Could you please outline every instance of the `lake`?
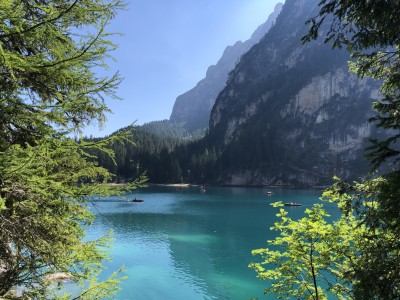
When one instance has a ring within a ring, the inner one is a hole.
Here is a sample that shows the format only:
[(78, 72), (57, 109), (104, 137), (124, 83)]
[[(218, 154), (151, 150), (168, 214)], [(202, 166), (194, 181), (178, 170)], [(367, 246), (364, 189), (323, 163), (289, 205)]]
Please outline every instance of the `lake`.
[[(267, 240), (272, 239), (276, 233), (269, 230), (276, 219), (277, 208), (273, 208), (270, 203), (277, 201), (303, 203), (303, 207), (288, 207), (289, 214), (295, 218), (300, 217), (305, 209), (318, 201), (322, 191), (312, 190), (207, 187), (205, 193), (201, 193), (198, 187), (183, 188), (179, 190), (172, 187), (150, 187), (134, 191), (126, 196), (130, 199), (137, 197), (145, 200), (140, 203), (126, 202), (117, 197), (102, 199), (92, 208), (96, 215), (95, 223), (88, 228), (88, 238), (95, 238), (113, 229), (115, 239), (111, 252), (112, 262), (107, 264), (109, 274), (125, 265), (124, 275), (129, 277), (122, 284), (122, 289), (114, 299), (134, 299), (138, 300), (160, 299), (164, 300), (191, 299), (248, 299), (253, 297), (260, 299), (272, 299), (263, 293), (266, 282), (258, 279), (255, 272), (247, 267), (250, 262), (259, 260), (259, 257), (252, 257), (250, 250), (266, 246)], [(272, 191), (272, 195), (266, 195), (266, 191)]]

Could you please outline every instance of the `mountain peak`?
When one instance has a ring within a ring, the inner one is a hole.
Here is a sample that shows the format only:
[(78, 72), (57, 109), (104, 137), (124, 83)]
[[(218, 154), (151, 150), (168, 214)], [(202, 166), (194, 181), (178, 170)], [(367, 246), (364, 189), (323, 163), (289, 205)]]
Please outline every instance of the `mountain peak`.
[(258, 43), (274, 24), (282, 8), (283, 4), (280, 3), (276, 5), (274, 12), (268, 18), (266, 22), (258, 27), (249, 40), (243, 42), (239, 41), (225, 49), (222, 56), (216, 64), (209, 67), (205, 78), (200, 81), (194, 88), (183, 94), (177, 97), (170, 117), (170, 121), (178, 123), (184, 123), (186, 127), (190, 132), (208, 127), (210, 113), (212, 108), (219, 93), (224, 87), (230, 72), (239, 61), (241, 56), (249, 50), (254, 44)]
[(333, 176), (337, 175), (344, 179), (353, 179), (366, 174), (369, 165), (363, 159), (363, 150), (369, 138), (377, 133), (368, 121), (371, 114), (371, 102), (379, 99), (379, 85), (371, 80), (361, 80), (354, 74), (348, 71), (349, 54), (345, 50), (333, 49), (319, 40), (305, 45), (301, 45), (301, 39), (307, 32), (306, 20), (315, 14), (319, 0), (287, 0), (275, 24), (262, 40), (245, 54), (230, 75), (225, 87), (219, 94), (211, 113), (208, 140), (208, 144), (221, 152), (221, 168), (225, 174), (219, 174), (220, 183), (238, 185), (324, 185), (330, 183)]

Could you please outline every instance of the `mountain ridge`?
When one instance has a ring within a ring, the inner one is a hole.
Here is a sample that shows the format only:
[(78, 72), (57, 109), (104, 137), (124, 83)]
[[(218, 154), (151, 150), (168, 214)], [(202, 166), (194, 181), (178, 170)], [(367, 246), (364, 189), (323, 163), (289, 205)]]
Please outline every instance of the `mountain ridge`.
[[(367, 173), (368, 165), (363, 159), (363, 152), (369, 138), (377, 132), (367, 121), (372, 114), (371, 103), (379, 98), (378, 84), (369, 79), (361, 80), (348, 71), (347, 61), (351, 59), (345, 50), (333, 50), (320, 40), (301, 46), (301, 38), (308, 32), (304, 22), (315, 13), (319, 1), (287, 0), (275, 24), (262, 40), (248, 51), (231, 73), (225, 87), (218, 96), (211, 113), (209, 127), (209, 143), (222, 150), (221, 160), (223, 173), (218, 178), (218, 183), (230, 185), (324, 185), (329, 183), (334, 175), (347, 179), (360, 177)], [(231, 158), (240, 157), (238, 161)]]
[(268, 18), (266, 22), (259, 26), (248, 40), (244, 42), (238, 41), (234, 45), (226, 47), (220, 59), (216, 64), (209, 67), (204, 78), (198, 82), (196, 86), (182, 95), (178, 96), (174, 104), (172, 112), (169, 120), (176, 123), (184, 123), (186, 127), (190, 132), (208, 127), (209, 117), (212, 108), (219, 93), (223, 88), (228, 78), (229, 73), (240, 59), (241, 55), (248, 51), (254, 44), (258, 43), (273, 25), (283, 6), (281, 2), (275, 6), (274, 12)]
[(189, 134), (182, 123), (151, 124), (147, 131), (137, 132), (142, 135), (136, 144), (144, 146), (137, 150), (118, 149), (116, 157), (124, 166), (114, 172), (122, 177), (129, 177), (136, 170), (134, 165), (125, 162), (137, 162), (141, 170), (147, 170), (153, 183), (178, 182), (242, 186), (277, 186), (318, 187), (330, 185), (334, 176), (350, 181), (361, 179), (368, 174), (369, 168), (367, 161), (363, 157), (369, 139), (381, 134), (368, 121), (373, 114), (371, 102), (381, 99), (379, 84), (371, 79), (360, 79), (348, 70), (349, 54), (344, 50), (333, 50), (321, 40), (301, 45), (301, 38), (307, 33), (306, 20), (317, 13), (318, 0), (287, 0), (274, 25), (263, 38), (244, 54), (229, 75), (224, 88), (219, 92), (209, 117), (209, 127), (202, 139), (201, 134), (183, 143), (175, 139), (163, 141), (154, 134), (153, 129), (165, 125), (170, 128), (162, 131)]

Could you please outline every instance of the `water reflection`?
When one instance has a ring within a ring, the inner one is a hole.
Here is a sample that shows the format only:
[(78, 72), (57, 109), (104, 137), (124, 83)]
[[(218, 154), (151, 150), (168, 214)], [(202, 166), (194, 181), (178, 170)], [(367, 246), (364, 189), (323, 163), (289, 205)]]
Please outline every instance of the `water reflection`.
[(118, 294), (117, 299), (247, 299), (251, 297), (263, 298), (263, 288), (265, 284), (257, 279), (254, 272), (246, 267), (253, 260), (250, 250), (265, 246), (267, 240), (272, 238), (269, 228), (273, 224), (277, 211), (268, 204), (275, 201), (302, 201), (305, 206), (289, 211), (292, 216), (301, 216), (306, 207), (317, 201), (320, 191), (301, 191), (274, 189), (272, 196), (266, 196), (264, 189), (224, 188), (208, 188), (204, 195), (197, 189), (186, 189), (181, 192), (165, 188), (153, 188), (140, 191), (127, 197), (138, 196), (146, 201), (142, 203), (120, 202), (116, 203), (100, 202), (96, 204), (97, 217), (94, 225), (88, 229), (89, 236), (95, 237), (106, 232), (110, 229), (114, 230), (115, 243), (111, 254), (114, 261), (108, 266), (112, 271), (124, 264), (129, 278), (123, 285), (123, 290)]

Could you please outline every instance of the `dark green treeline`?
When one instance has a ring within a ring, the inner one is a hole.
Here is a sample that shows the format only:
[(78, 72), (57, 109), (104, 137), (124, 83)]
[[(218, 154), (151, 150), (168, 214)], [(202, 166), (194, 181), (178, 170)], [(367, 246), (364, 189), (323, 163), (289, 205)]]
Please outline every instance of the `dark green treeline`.
[[(115, 182), (122, 182), (129, 179), (136, 178), (141, 174), (146, 173), (151, 183), (174, 183), (178, 182), (197, 183), (211, 183), (217, 181), (217, 175), (222, 167), (217, 168), (217, 162), (220, 155), (214, 147), (210, 148), (207, 146), (208, 142), (204, 138), (205, 130), (195, 132), (189, 134), (182, 125), (165, 120), (148, 123), (141, 126), (132, 126), (120, 130), (130, 130), (130, 142), (113, 142), (110, 147), (115, 153), (115, 161), (104, 152), (92, 153), (97, 159), (97, 163), (113, 173)], [(86, 141), (98, 141), (102, 138), (86, 138)]]
[[(226, 178), (230, 173), (241, 169), (245, 170), (251, 168), (271, 168), (271, 160), (278, 155), (268, 140), (258, 138), (257, 133), (237, 139), (225, 146), (219, 138), (209, 134), (207, 130), (198, 131), (193, 133), (188, 133), (182, 125), (165, 120), (152, 122), (145, 125), (120, 129), (130, 131), (130, 142), (114, 142), (110, 147), (115, 153), (115, 161), (104, 152), (93, 153), (97, 158), (98, 163), (114, 174), (114, 180), (119, 183), (129, 179), (137, 178), (141, 174), (146, 173), (151, 183), (170, 183), (217, 184), (221, 182), (221, 178)], [(99, 141), (101, 138), (86, 138), (86, 141)]]

